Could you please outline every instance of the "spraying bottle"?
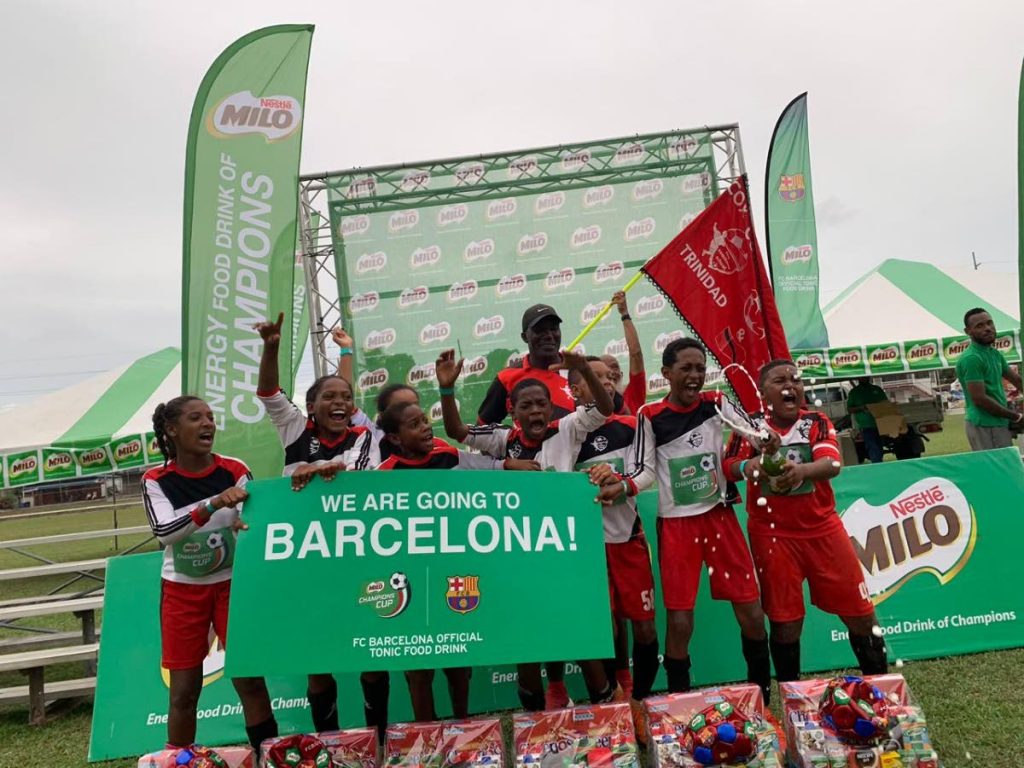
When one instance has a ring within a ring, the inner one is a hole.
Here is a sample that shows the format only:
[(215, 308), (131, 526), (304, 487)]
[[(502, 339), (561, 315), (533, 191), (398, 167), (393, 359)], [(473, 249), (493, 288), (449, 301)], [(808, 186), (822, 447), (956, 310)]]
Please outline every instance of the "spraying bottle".
[(789, 492), (780, 490), (777, 485), (777, 478), (783, 473), (783, 466), (787, 460), (787, 458), (780, 449), (771, 454), (766, 453), (761, 456), (761, 468), (767, 476), (769, 485), (774, 493), (784, 493)]

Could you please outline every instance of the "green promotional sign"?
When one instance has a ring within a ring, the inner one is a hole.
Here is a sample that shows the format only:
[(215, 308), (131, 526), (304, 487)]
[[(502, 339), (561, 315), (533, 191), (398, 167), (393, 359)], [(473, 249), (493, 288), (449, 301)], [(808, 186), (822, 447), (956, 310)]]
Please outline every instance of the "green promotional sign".
[[(710, 130), (696, 130), (535, 149), (515, 153), (333, 174), (326, 178), (341, 308), (355, 344), (358, 407), (373, 413), (373, 399), (382, 387), (395, 381), (417, 387), (429, 407), (437, 403), (433, 365), (441, 349), (456, 348), (467, 361), (458, 391), (464, 415), (471, 422), (494, 375), (522, 354), (521, 315), (533, 303), (550, 303), (563, 319), (563, 341), (568, 342), (643, 265), (717, 197), (718, 187)], [(663, 297), (646, 281), (629, 293), (630, 309), (652, 372), (665, 344), (683, 325)], [(581, 348), (589, 354), (613, 354), (628, 367), (623, 331), (614, 313), (586, 338)], [(437, 422), (441, 418), (439, 405), (430, 409)]]
[(134, 435), (111, 441), (110, 447), (111, 453), (118, 469), (123, 469), (142, 466), (147, 463), (145, 451), (145, 435)]
[(147, 464), (163, 463), (164, 457), (160, 450), (155, 434), (151, 432), (145, 435), (145, 451)]
[(113, 468), (109, 446), (103, 445), (93, 448), (83, 449), (74, 451), (75, 458), (81, 475), (92, 475), (112, 472)]
[[(304, 258), (299, 226), (296, 230), (297, 238), (293, 284), (293, 299), (291, 316), (292, 326), (292, 344), (290, 356), (290, 374), (287, 384), (287, 391), (293, 391), (309, 336), (310, 317), (309, 313)], [(320, 214), (314, 211), (311, 214), (311, 228), (314, 234), (312, 246), (316, 250), (319, 242), (321, 219)]]
[(76, 476), (76, 464), (73, 452), (69, 450), (49, 448), (41, 449), (43, 481), (51, 481), (67, 479)]
[[(971, 343), (969, 337), (961, 335), (935, 339), (927, 339), (852, 347), (836, 347), (825, 349), (793, 349), (790, 354), (805, 376), (837, 378), (940, 369), (955, 366), (958, 359)], [(1019, 363), (1022, 358), (1018, 331), (998, 332), (994, 346), (1011, 363)]]
[[(204, 78), (194, 104), (187, 141), (183, 257), (182, 390), (201, 396), (213, 410), (218, 428), (218, 449), (245, 460), (257, 477), (279, 474), (282, 454), (275, 432), (255, 392), (262, 342), (253, 325), (285, 310), (282, 349), (291, 351), (293, 326), (290, 317), (294, 298), (297, 188), (307, 70), (312, 26), (277, 26), (254, 31), (234, 43), (217, 59)], [(288, 375), (294, 369), (289, 363), (282, 368)]]
[[(590, 483), (583, 473), (449, 472), (406, 471), (393, 473), (351, 473), (341, 482), (319, 483), (297, 496), (285, 478), (254, 483), (244, 514), (251, 529), (241, 536), (236, 554), (229, 624), (232, 641), (227, 666), (232, 676), (301, 674), (331, 669), (353, 672), (382, 668), (400, 670), (537, 661), (564, 658), (601, 658), (613, 653), (608, 633), (579, 632), (579, 616), (608, 616), (609, 608), (602, 523)], [(281, 617), (282, 631), (267, 632), (266, 606), (287, 604), (314, 583), (331, 584), (331, 589), (318, 595), (315, 631), (308, 631), (304, 620)], [(521, 621), (511, 619), (524, 610)]]
[(766, 178), (766, 241), (776, 304), (790, 346), (800, 348), (828, 346), (828, 335), (819, 305), (819, 266), (808, 135), (807, 96), (805, 92), (792, 101), (785, 109), (777, 122), (768, 154)]
[(33, 450), (9, 454), (4, 457), (7, 481), (8, 486), (18, 486), (38, 483), (41, 479), (40, 462), (38, 452)]

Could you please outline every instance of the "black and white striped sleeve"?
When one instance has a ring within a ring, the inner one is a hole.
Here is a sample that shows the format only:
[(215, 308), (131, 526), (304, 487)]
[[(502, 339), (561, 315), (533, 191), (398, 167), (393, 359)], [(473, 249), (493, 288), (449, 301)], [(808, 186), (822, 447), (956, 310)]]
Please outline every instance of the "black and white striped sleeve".
[(625, 479), (630, 488), (629, 495), (634, 496), (652, 486), (656, 481), (656, 445), (653, 427), (645, 408), (641, 408), (637, 418), (637, 422), (633, 445), (631, 451), (631, 462), (633, 467)]
[(143, 481), (143, 498), (149, 524), (160, 544), (165, 546), (176, 542), (189, 536), (201, 527), (196, 519), (198, 512), (206, 505), (206, 500), (190, 504), (186, 507), (175, 509), (164, 493), (158, 481), (146, 477)]

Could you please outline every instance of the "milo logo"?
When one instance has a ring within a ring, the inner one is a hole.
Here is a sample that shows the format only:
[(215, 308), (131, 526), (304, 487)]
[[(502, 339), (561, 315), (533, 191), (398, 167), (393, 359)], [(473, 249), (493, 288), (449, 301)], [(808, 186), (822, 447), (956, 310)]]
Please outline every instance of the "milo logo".
[(121, 462), (130, 459), (142, 456), (143, 446), (142, 441), (138, 439), (133, 439), (120, 444), (116, 447), (114, 457), (116, 461)]
[(645, 296), (638, 299), (634, 306), (634, 313), (639, 317), (643, 317), (658, 314), (665, 308), (666, 304), (664, 297), (660, 294), (652, 294), (654, 295)]
[(155, 434), (149, 441), (147, 445), (147, 451), (150, 457), (154, 459), (162, 455), (157, 439), (156, 439)]
[(378, 292), (374, 291), (364, 293), (356, 294), (351, 297), (348, 303), (349, 309), (352, 314), (357, 314), (363, 312), (368, 312), (376, 309), (379, 305), (380, 300)]
[(510, 163), (508, 169), (508, 177), (513, 180), (528, 176), (534, 173), (538, 170), (538, 165), (536, 157), (532, 156), (526, 156), (515, 160)]
[[(432, 422), (439, 422), (443, 420), (443, 415), (441, 403), (438, 401), (433, 404), (430, 408), (429, 414)], [(456, 398), (456, 406), (461, 407), (459, 402)]]
[(425, 364), (413, 366), (407, 375), (407, 383), (412, 386), (416, 386), (418, 383), (433, 381), (435, 374), (435, 363), (431, 362)]
[(784, 251), (782, 257), (782, 264), (785, 265), (810, 262), (813, 256), (813, 247), (809, 244), (787, 247)]
[(601, 227), (595, 224), (585, 227), (581, 227), (574, 230), (571, 239), (571, 247), (578, 248), (595, 244), (600, 240), (602, 232)]
[(461, 224), (466, 220), (469, 214), (469, 209), (467, 205), (463, 204), (454, 204), (440, 208), (436, 218), (438, 226), (445, 227), (455, 224)]
[(604, 307), (604, 304), (587, 304), (583, 309), (581, 313), (581, 321), (584, 325), (595, 319)]
[(898, 360), (900, 356), (898, 348), (895, 345), (883, 348), (877, 349), (871, 351), (869, 357), (870, 364), (875, 365), (892, 362)]
[[(43, 466), (45, 472), (51, 472), (62, 469), (70, 468), (73, 463), (73, 456), (69, 453), (63, 452), (59, 453), (50, 454), (45, 458)], [(138, 441), (139, 452), (141, 453), (141, 442)]]
[(583, 204), (585, 208), (592, 208), (609, 203), (614, 197), (614, 188), (610, 185), (604, 185), (599, 187), (589, 189), (585, 191), (583, 198)]
[(446, 340), (450, 336), (451, 330), (450, 323), (443, 321), (439, 323), (426, 325), (420, 330), (419, 339), (421, 344), (428, 344)]
[[(368, 606), (377, 617), (384, 619), (394, 618), (404, 612), (411, 601), (412, 587), (406, 574), (399, 572), (395, 572), (387, 579), (378, 579), (362, 585), (357, 596), (356, 604), (360, 606)], [(301, 762), (305, 762), (297, 750), (290, 750), (296, 753), (293, 761), (287, 754), (284, 761), (289, 765), (296, 765)], [(331, 763), (329, 758), (323, 761), (326, 766)], [(317, 760), (318, 767), (321, 761)]]
[(376, 185), (374, 177), (366, 177), (354, 180), (349, 183), (346, 189), (346, 198), (352, 198), (368, 197), (376, 195)]
[(838, 352), (832, 356), (832, 366), (835, 368), (857, 366), (862, 364), (863, 360), (859, 350), (846, 350), (848, 351)]
[(643, 219), (630, 221), (627, 226), (624, 235), (624, 239), (628, 242), (640, 239), (647, 239), (655, 230), (655, 220), (651, 217), (646, 217)]
[(604, 354), (619, 357), (624, 356), (628, 354), (628, 348), (625, 338), (613, 339), (607, 343), (604, 350)]
[(455, 171), (454, 174), (457, 186), (463, 186), (474, 185), (483, 179), (485, 174), (485, 168), (483, 164), (478, 162), (461, 164)]
[(637, 202), (651, 199), (655, 199), (660, 196), (664, 188), (664, 182), (660, 179), (649, 180), (641, 181), (634, 185), (632, 192), (632, 199)]
[(594, 275), (594, 282), (599, 284), (611, 281), (617, 281), (624, 275), (624, 264), (620, 261), (615, 261), (607, 264), (603, 263), (599, 264), (595, 270)]
[(992, 346), (999, 351), (1005, 353), (1011, 351), (1013, 347), (1013, 341), (1012, 336), (997, 336)]
[(358, 379), (357, 386), (361, 391), (366, 392), (381, 388), (386, 385), (389, 379), (389, 373), (387, 369), (382, 368), (363, 372)]
[(680, 220), (679, 225), (679, 230), (681, 231), (685, 229), (697, 218), (698, 214), (693, 212), (688, 212), (683, 215)]
[(494, 221), (513, 216), (517, 210), (517, 201), (513, 198), (503, 198), (505, 199), (495, 200), (490, 202), (487, 207), (485, 216), (488, 221)]
[(469, 263), (480, 260), (489, 258), (494, 253), (495, 247), (494, 239), (489, 238), (478, 241), (472, 241), (468, 243), (464, 250), (464, 260)]
[(381, 251), (371, 253), (365, 253), (359, 256), (356, 263), (356, 273), (363, 274), (370, 272), (376, 272), (385, 268), (388, 260), (385, 252)]
[(677, 160), (689, 158), (695, 155), (699, 148), (699, 142), (691, 136), (683, 136), (670, 143), (668, 147), (668, 155), (671, 160)]
[(548, 235), (544, 232), (524, 235), (518, 242), (517, 249), (519, 255), (527, 255), (531, 253), (540, 252), (544, 250), (548, 243)]
[(938, 354), (938, 345), (932, 342), (922, 344), (914, 345), (907, 350), (906, 355), (909, 361), (924, 360), (935, 358)]
[(452, 303), (464, 300), (470, 300), (476, 296), (478, 289), (478, 283), (474, 280), (469, 280), (464, 282), (457, 282), (452, 284), (449, 288), (447, 294), (447, 300)]
[(425, 286), (419, 286), (417, 287), (404, 289), (400, 294), (398, 298), (398, 304), (399, 308), (403, 308), (420, 305), (426, 302), (429, 297), (429, 289)]
[(418, 225), (420, 218), (418, 210), (408, 210), (406, 211), (397, 211), (391, 214), (389, 221), (389, 232), (395, 233), (414, 228)]
[(476, 321), (473, 332), (475, 338), (483, 338), (487, 336), (496, 336), (500, 334), (504, 328), (505, 324), (503, 315), (493, 315), (495, 316), (481, 318)]
[(572, 284), (575, 279), (575, 272), (573, 268), (569, 267), (550, 271), (545, 278), (545, 289), (550, 291), (566, 287)]
[(654, 349), (658, 354), (662, 353), (668, 345), (668, 344), (677, 339), (683, 338), (684, 336), (683, 332), (679, 330), (674, 330), (672, 331), (658, 334), (655, 340)]
[(970, 345), (970, 339), (963, 339), (963, 340), (952, 342), (946, 345), (945, 350), (945, 355), (948, 357), (956, 357), (962, 354)]
[(465, 361), (463, 368), (463, 375), (467, 377), (472, 376), (479, 376), (487, 372), (488, 367), (486, 357), (482, 356), (476, 356)]
[(562, 208), (566, 199), (565, 193), (560, 191), (548, 193), (539, 196), (535, 199), (534, 206), (535, 215), (542, 215), (556, 211)]
[(875, 506), (862, 498), (855, 501), (843, 515), (843, 521), (862, 567), (868, 591), (877, 604), (893, 594), (906, 581), (919, 574), (932, 574), (942, 585), (953, 579), (970, 556), (977, 533), (975, 515), (966, 497), (955, 483), (944, 477), (928, 477), (914, 483), (886, 502)]
[(685, 176), (683, 179), (681, 188), (684, 195), (692, 195), (701, 193), (705, 190), (710, 188), (710, 175), (706, 172), (702, 172), (701, 174)]
[(562, 152), (560, 164), (562, 171), (569, 172), (574, 172), (580, 170), (588, 165), (592, 159), (592, 155), (589, 150), (583, 149), (584, 150)]
[(646, 150), (641, 142), (629, 142), (619, 147), (614, 154), (612, 160), (612, 164), (618, 166), (634, 164), (640, 162), (643, 158)]
[(391, 328), (381, 330), (373, 331), (366, 336), (363, 347), (368, 350), (383, 349), (388, 348), (394, 344), (397, 338), (395, 329)]
[(417, 248), (411, 255), (410, 262), (413, 269), (437, 265), (441, 260), (441, 250), (439, 246), (435, 245)]
[(508, 275), (501, 277), (495, 287), (496, 292), (499, 297), (503, 297), (520, 293), (526, 288), (527, 282), (526, 274), (520, 273), (513, 275)]
[(407, 173), (403, 178), (400, 187), (403, 192), (412, 192), (427, 189), (429, 185), (431, 177), (430, 171), (422, 170), (415, 170)]
[(98, 448), (83, 452), (79, 456), (79, 464), (83, 467), (88, 467), (100, 465), (107, 463), (107, 454), (105, 448)]
[(346, 217), (342, 219), (339, 229), (342, 238), (366, 234), (370, 228), (370, 217), (367, 215), (355, 215), (357, 216)]
[(505, 367), (520, 367), (525, 359), (525, 354), (520, 352), (514, 352), (507, 358)]
[(669, 384), (666, 378), (659, 373), (648, 376), (647, 385), (647, 389), (649, 393), (655, 393), (669, 390)]
[(8, 466), (8, 473), (10, 478), (16, 478), (37, 471), (38, 463), (36, 456), (31, 455), (15, 461)]
[(302, 109), (297, 99), (289, 96), (278, 96), (256, 97), (248, 90), (231, 94), (219, 102), (207, 119), (207, 131), (220, 139), (249, 134), (261, 134), (269, 141), (279, 141), (288, 137), (298, 129), (302, 119)]
[(824, 367), (825, 363), (824, 355), (817, 353), (807, 353), (799, 356), (795, 361), (797, 367), (801, 369), (815, 367)]

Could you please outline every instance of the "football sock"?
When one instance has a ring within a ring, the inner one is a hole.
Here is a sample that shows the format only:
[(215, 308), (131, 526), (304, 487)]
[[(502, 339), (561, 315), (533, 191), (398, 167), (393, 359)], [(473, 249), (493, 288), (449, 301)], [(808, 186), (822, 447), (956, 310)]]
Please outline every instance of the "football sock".
[(543, 692), (538, 692), (530, 691), (520, 686), (518, 689), (518, 693), (520, 701), (524, 710), (531, 711), (544, 711), (545, 707), (545, 697)]
[(307, 697), (309, 701), (314, 731), (321, 732), (335, 731), (339, 730), (339, 724), (337, 706), (337, 685), (332, 677), (330, 685), (327, 689), (319, 692), (314, 692), (307, 690)]
[(682, 658), (673, 658), (665, 655), (664, 664), (667, 676), (668, 687), (669, 693), (679, 693), (689, 691), (691, 687), (690, 680), (690, 674), (691, 662), (689, 656)]
[(544, 664), (546, 672), (546, 676), (549, 683), (559, 683), (564, 681), (565, 671), (565, 663), (560, 661), (558, 662), (547, 662)]
[(856, 635), (852, 631), (849, 635), (849, 640), (863, 674), (868, 675), (884, 674), (888, 672), (888, 665), (884, 638), (871, 635)]
[(592, 704), (602, 704), (612, 701), (615, 691), (615, 687), (610, 682), (606, 682), (604, 689), (594, 691), (588, 684), (588, 696)]
[(785, 682), (798, 680), (800, 675), (800, 642), (784, 643), (771, 638), (769, 642), (772, 660), (775, 668), (776, 678), (779, 682)]
[(387, 727), (389, 695), (390, 691), (390, 678), (388, 673), (384, 673), (381, 677), (369, 680), (361, 679), (361, 683), (364, 700), (364, 718), (367, 726), (376, 728), (378, 743), (383, 744)]
[(640, 700), (650, 695), (658, 670), (659, 662), (658, 658), (659, 648), (659, 643), (656, 639), (648, 643), (642, 643), (634, 640), (633, 647), (633, 675), (632, 698)]
[(250, 743), (257, 755), (259, 754), (261, 743), (267, 739), (278, 737), (278, 725), (274, 717), (272, 716), (266, 720), (253, 726), (246, 726), (245, 730)]
[(760, 687), (763, 693), (765, 705), (770, 701), (771, 665), (769, 647), (769, 642), (767, 638), (755, 640), (741, 635), (742, 645), (742, 651), (747, 664), (747, 679)]

